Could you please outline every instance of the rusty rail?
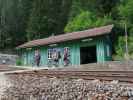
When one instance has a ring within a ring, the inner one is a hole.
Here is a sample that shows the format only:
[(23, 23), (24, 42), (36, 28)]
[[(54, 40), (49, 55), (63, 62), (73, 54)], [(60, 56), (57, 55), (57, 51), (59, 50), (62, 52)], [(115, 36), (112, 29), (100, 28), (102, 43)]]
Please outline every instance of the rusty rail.
[(68, 78), (77, 79), (81, 78), (79, 79), (91, 80), (96, 79), (108, 81), (115, 80), (119, 80), (121, 82), (126, 82), (133, 83), (133, 71), (78, 71), (74, 70), (70, 71), (52, 70), (35, 70), (31, 71), (24, 71), (20, 72), (8, 73), (6, 74), (13, 74), (11, 75), (15, 74), (16, 76), (16, 74), (20, 75), (18, 74), (25, 75), (35, 75), (42, 76), (51, 77), (64, 78)]

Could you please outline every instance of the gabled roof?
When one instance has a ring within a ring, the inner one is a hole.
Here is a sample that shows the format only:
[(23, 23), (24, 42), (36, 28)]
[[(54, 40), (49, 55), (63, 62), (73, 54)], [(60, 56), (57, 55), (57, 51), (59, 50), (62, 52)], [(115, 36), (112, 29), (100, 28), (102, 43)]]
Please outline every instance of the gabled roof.
[(52, 36), (47, 38), (34, 40), (32, 41), (30, 41), (17, 47), (18, 48), (25, 48), (38, 46), (47, 45), (55, 43), (65, 42), (67, 41), (81, 39), (89, 37), (94, 37), (108, 34), (112, 31), (113, 25), (106, 25), (108, 26), (104, 26), (97, 28), (90, 29), (82, 31), (75, 32), (63, 34), (62, 35)]

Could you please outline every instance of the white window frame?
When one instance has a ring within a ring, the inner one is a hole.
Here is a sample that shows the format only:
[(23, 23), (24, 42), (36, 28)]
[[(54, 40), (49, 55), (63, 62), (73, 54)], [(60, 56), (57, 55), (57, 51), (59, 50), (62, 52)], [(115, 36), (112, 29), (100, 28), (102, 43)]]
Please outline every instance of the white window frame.
[(49, 49), (47, 51), (47, 57), (48, 59), (52, 59), (53, 48)]

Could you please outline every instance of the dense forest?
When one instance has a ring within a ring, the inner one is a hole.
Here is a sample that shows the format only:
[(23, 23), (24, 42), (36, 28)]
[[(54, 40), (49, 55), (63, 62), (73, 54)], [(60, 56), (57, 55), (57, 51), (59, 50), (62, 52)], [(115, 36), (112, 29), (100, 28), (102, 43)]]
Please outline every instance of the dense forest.
[(128, 51), (130, 55), (130, 58), (133, 58), (133, 7), (132, 9), (133, 4), (133, 0), (0, 0), (0, 49), (2, 50), (9, 49), (13, 49), (17, 46), (27, 41), (47, 37), (52, 35), (56, 35), (74, 31), (78, 31), (104, 25), (112, 24), (116, 25), (113, 31), (114, 34), (112, 40), (113, 43), (114, 59), (121, 59), (124, 57), (125, 49), (125, 30), (127, 30), (128, 36)]

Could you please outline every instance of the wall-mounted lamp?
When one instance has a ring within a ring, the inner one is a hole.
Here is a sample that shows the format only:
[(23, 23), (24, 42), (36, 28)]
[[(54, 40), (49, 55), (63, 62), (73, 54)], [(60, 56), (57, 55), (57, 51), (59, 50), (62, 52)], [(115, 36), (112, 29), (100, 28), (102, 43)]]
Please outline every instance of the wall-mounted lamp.
[(91, 41), (94, 39), (92, 38), (88, 38), (90, 39), (84, 39), (80, 41), (85, 42)]
[(27, 50), (31, 50), (33, 48), (27, 48)]
[(57, 44), (50, 44), (52, 45), (48, 45), (51, 47), (57, 46)]

